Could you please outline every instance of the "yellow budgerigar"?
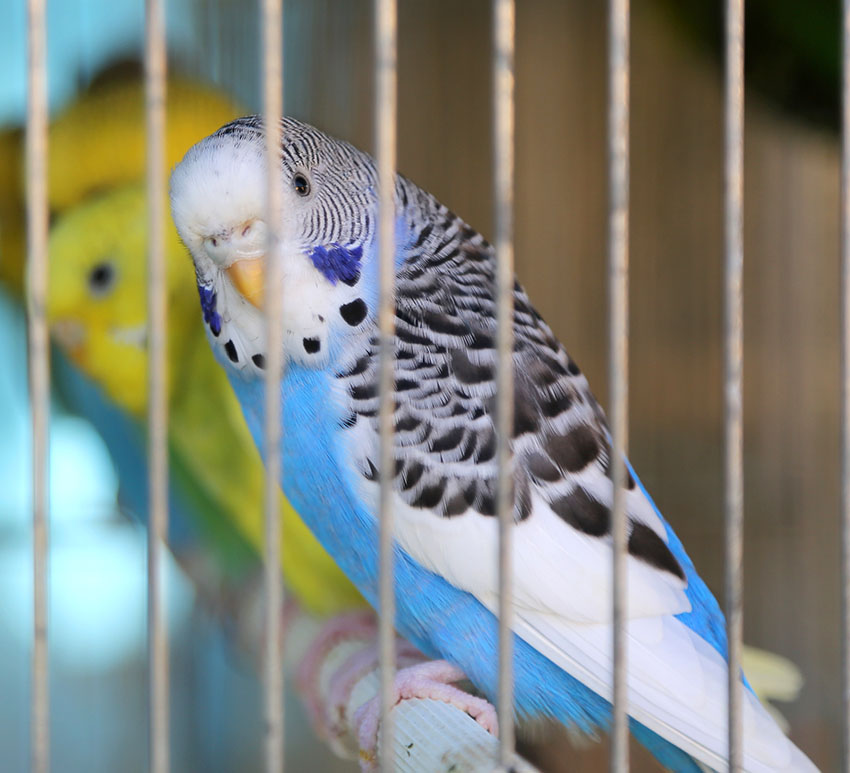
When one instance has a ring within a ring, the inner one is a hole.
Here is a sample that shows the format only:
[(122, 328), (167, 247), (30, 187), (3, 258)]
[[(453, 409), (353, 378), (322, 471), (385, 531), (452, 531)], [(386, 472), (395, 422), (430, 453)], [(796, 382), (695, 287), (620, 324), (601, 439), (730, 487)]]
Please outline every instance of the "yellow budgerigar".
[[(139, 422), (144, 420), (147, 405), (146, 302), (146, 209), (144, 186), (130, 184), (86, 202), (63, 215), (53, 227), (50, 239), (50, 285), (48, 316), (55, 337), (73, 362), (103, 389), (108, 397)], [(224, 373), (207, 347), (193, 288), (192, 265), (172, 226), (167, 229), (169, 442), (173, 468), (177, 465), (212, 504), (193, 514), (197, 528), (225, 554), (227, 539), (242, 537), (259, 552), (263, 537), (263, 466)], [(286, 582), (306, 609), (319, 614), (329, 614), (363, 604), (361, 597), (281, 495), (283, 570)]]

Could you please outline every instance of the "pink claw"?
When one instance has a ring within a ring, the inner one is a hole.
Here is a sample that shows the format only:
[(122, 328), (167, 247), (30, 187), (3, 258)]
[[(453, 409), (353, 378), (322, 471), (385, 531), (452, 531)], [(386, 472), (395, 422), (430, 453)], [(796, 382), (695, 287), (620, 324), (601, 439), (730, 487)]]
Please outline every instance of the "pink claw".
[[(351, 692), (360, 680), (378, 667), (379, 656), (377, 643), (372, 643), (364, 649), (354, 653), (335, 670), (328, 683), (328, 692), (325, 704), (325, 726), (330, 742), (342, 748), (347, 746), (346, 739), (355, 740), (349, 735), (347, 717), (348, 705), (351, 698)], [(411, 644), (401, 639), (396, 639), (396, 668), (406, 668), (425, 660), (425, 656)]]
[[(345, 735), (346, 713), (352, 690), (361, 679), (377, 668), (379, 661), (378, 645), (374, 643), (355, 653), (342, 663), (330, 678), (328, 689), (326, 716), (327, 728), (331, 734), (341, 737)], [(396, 668), (401, 669), (423, 662), (426, 657), (407, 641), (396, 638)]]
[(369, 642), (376, 637), (376, 620), (374, 612), (365, 610), (337, 616), (328, 622), (317, 637), (297, 668), (296, 677), (296, 685), (303, 699), (312, 724), (319, 737), (326, 737), (328, 730), (323, 702), (319, 694), (319, 677), (322, 665), (329, 652), (342, 642), (349, 640)]
[[(455, 706), (468, 714), (486, 730), (494, 736), (498, 736), (498, 722), (495, 708), (484, 699), (469, 694), (452, 685), (467, 678), (461, 670), (444, 660), (421, 662), (398, 671), (395, 682), (396, 705), (403, 700), (417, 698), (438, 700)], [(375, 769), (380, 713), (380, 700), (377, 696), (356, 710), (353, 723), (361, 749), (360, 756), (362, 770), (367, 771)]]

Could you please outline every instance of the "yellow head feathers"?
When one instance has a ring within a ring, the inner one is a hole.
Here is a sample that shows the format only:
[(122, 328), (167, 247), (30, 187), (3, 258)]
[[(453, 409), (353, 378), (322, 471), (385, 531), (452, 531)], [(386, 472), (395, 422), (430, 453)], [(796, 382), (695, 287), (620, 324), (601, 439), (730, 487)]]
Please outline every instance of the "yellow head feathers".
[[(50, 278), (48, 302), (48, 319), (54, 336), (77, 365), (103, 386), (114, 401), (138, 417), (144, 414), (147, 396), (146, 382), (147, 356), (145, 347), (146, 329), (146, 208), (145, 191), (143, 185), (130, 185), (103, 195), (76, 207), (57, 221), (51, 232), (49, 246)], [(198, 308), (193, 289), (192, 268), (174, 228), (166, 231), (166, 256), (170, 322), (175, 325), (197, 324)]]
[[(52, 210), (64, 210), (92, 193), (143, 179), (145, 158), (144, 85), (140, 77), (127, 80), (109, 81), (88, 91), (64, 111), (50, 126), (48, 169), (49, 202)], [(166, 96), (166, 170), (170, 171), (192, 145), (241, 113), (234, 102), (211, 87), (172, 76), (168, 81)]]

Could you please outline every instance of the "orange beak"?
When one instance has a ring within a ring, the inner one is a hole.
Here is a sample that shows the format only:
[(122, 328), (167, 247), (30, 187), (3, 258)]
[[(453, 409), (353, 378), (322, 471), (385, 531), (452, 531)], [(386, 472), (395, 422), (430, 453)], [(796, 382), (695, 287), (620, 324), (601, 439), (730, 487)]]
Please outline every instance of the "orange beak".
[(258, 309), (262, 309), (265, 290), (264, 261), (262, 257), (237, 260), (228, 268), (226, 272), (236, 288), (242, 295), (247, 300)]

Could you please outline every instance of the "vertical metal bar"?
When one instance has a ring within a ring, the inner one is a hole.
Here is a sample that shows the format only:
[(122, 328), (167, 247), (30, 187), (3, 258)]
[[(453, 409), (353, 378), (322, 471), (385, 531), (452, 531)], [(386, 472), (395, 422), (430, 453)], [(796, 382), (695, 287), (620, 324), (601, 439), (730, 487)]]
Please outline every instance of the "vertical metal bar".
[(48, 773), (50, 756), (49, 725), (48, 615), (48, 559), (49, 537), (48, 489), (49, 455), (49, 358), (48, 335), (45, 313), (48, 281), (47, 252), (48, 211), (47, 204), (47, 123), (48, 119), (45, 0), (28, 0), (28, 92), (26, 138), (28, 256), (27, 301), (29, 357), (29, 386), (32, 416), (33, 573), (33, 635), (31, 697), (31, 765), (33, 773)]
[(841, 179), (841, 459), (841, 510), (840, 514), (842, 594), (841, 599), (842, 621), (842, 772), (850, 773), (850, 0), (844, 0), (842, 5), (843, 15), (842, 60), (842, 156)]
[(515, 744), (513, 718), (513, 635), (512, 629), (513, 597), (512, 529), (514, 521), (513, 483), (511, 442), (514, 407), (513, 334), (514, 247), (513, 242), (514, 152), (514, 133), (515, 119), (514, 96), (515, 0), (493, 0), (493, 133), (494, 210), (497, 300), (497, 346), (498, 350), (496, 423), (497, 439), (497, 507), (499, 526), (498, 555), (499, 577), (499, 664), (498, 710), (500, 729), (500, 765), (507, 770), (511, 767)]
[(155, 773), (167, 773), (170, 765), (169, 720), (169, 661), (167, 632), (166, 585), (163, 557), (168, 528), (167, 389), (167, 337), (165, 242), (165, 84), (166, 62), (164, 0), (146, 0), (145, 80), (148, 241), (148, 411), (149, 514), (148, 527), (148, 619), (150, 768)]
[(380, 500), (379, 505), (379, 637), (381, 716), (380, 766), (383, 771), (392, 771), (393, 729), (391, 711), (394, 704), (395, 660), (395, 614), (392, 485), (394, 465), (393, 432), (394, 351), (393, 344), (395, 325), (394, 281), (395, 247), (395, 174), (397, 147), (397, 0), (375, 0), (375, 96), (374, 117), (379, 199), (378, 225), (379, 283), (378, 317), (381, 342), (379, 364)]
[(611, 475), (613, 491), (612, 515), (613, 559), (612, 568), (613, 652), (613, 706), (611, 771), (623, 773), (629, 769), (628, 736), (626, 623), (627, 609), (627, 520), (625, 508), (625, 459), (628, 441), (628, 307), (629, 115), (629, 38), (630, 12), (628, 0), (611, 0), (609, 8), (609, 103), (608, 126), (609, 202), (608, 241), (609, 357), (612, 451)]
[(742, 605), (743, 473), (742, 369), (743, 365), (743, 128), (744, 94), (743, 90), (744, 34), (743, 0), (727, 0), (725, 24), (725, 139), (724, 172), (725, 192), (724, 360), (725, 530), (725, 576), (728, 650), (728, 751), (730, 772), (740, 770), (742, 763), (742, 685), (740, 677), (743, 619)]
[(266, 317), (267, 363), (265, 386), (265, 421), (264, 432), (266, 471), (264, 499), (265, 525), (264, 586), (264, 679), (265, 763), (267, 773), (282, 773), (284, 769), (284, 726), (281, 617), (283, 605), (283, 593), (281, 567), (281, 536), (279, 483), (282, 464), (280, 447), (282, 437), (280, 387), (283, 365), (282, 303), (279, 290), (282, 272), (278, 246), (282, 195), (281, 156), (283, 100), (282, 15), (282, 0), (263, 0), (261, 20), (263, 43), (263, 103), (267, 165), (266, 214), (268, 239), (267, 252), (267, 292), (264, 299)]

